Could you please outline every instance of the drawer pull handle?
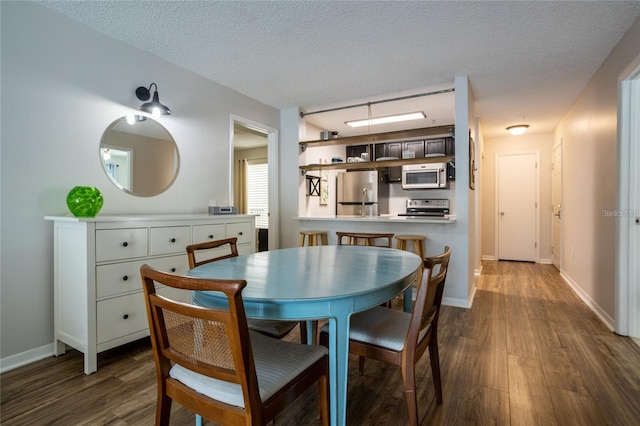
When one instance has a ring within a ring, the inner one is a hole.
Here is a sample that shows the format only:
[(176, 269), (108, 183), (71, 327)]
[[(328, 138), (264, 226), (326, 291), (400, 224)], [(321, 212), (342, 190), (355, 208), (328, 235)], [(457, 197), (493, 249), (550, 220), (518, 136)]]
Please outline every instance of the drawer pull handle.
[(130, 317), (129, 316), (128, 314), (124, 314), (123, 317), (124, 320), (126, 320)]
[(126, 275), (122, 277), (123, 282), (124, 281), (127, 281), (128, 280), (128, 276)]
[(214, 235), (209, 235), (208, 237), (209, 239), (213, 239), (214, 237)]
[(174, 266), (172, 269), (171, 267), (171, 272), (176, 272), (176, 268)]
[(126, 241), (122, 243), (123, 248), (124, 247), (127, 247), (128, 245), (128, 241), (127, 243)]
[(173, 237), (170, 241), (171, 243), (175, 243), (176, 241), (175, 237), (174, 239)]

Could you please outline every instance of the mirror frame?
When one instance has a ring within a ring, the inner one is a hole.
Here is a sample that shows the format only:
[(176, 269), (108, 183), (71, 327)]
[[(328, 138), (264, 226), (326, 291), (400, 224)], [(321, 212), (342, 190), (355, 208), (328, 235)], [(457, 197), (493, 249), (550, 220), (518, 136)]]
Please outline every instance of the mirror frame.
[[(171, 187), (177, 178), (180, 168), (180, 154), (175, 140), (169, 131), (159, 122), (145, 115), (118, 117), (104, 130), (99, 147), (99, 154), (102, 167), (109, 180), (119, 189), (126, 193), (141, 197), (150, 197), (162, 194)], [(118, 166), (127, 164), (128, 175), (126, 179), (119, 179), (110, 172), (108, 164), (105, 157), (107, 150), (112, 150), (123, 153), (124, 162), (120, 162)], [(136, 190), (135, 186), (127, 186), (127, 182), (135, 185), (136, 181), (135, 176), (150, 176), (147, 188)], [(154, 157), (154, 146), (148, 144), (160, 144), (169, 142), (172, 146), (165, 145), (164, 150), (166, 154)], [(158, 164), (153, 161), (164, 159), (164, 168), (154, 178), (154, 171)], [(141, 131), (128, 132), (137, 125)], [(161, 180), (162, 185), (155, 185), (157, 177)], [(130, 138), (124, 134), (131, 133)], [(142, 171), (135, 171), (142, 167)], [(171, 148), (172, 155), (168, 154)]]

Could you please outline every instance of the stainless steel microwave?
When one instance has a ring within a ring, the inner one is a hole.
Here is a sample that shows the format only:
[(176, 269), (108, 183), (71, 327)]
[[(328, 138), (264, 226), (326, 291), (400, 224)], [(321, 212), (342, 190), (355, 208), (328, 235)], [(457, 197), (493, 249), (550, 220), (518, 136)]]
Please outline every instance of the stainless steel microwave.
[(428, 164), (406, 165), (402, 167), (402, 189), (439, 189), (448, 188), (447, 175), (447, 163), (426, 163)]

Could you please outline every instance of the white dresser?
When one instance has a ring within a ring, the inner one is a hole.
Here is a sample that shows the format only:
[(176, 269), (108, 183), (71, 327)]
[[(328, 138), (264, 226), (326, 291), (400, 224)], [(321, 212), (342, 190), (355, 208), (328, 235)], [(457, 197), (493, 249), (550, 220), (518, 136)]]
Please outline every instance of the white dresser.
[[(139, 269), (144, 263), (163, 271), (181, 274), (187, 273), (188, 263), (185, 249), (188, 244), (233, 237), (237, 237), (239, 254), (253, 253), (256, 245), (255, 215), (224, 215), (184, 214), (180, 215), (155, 215), (99, 216), (95, 218), (78, 218), (70, 216), (48, 216), (44, 218), (54, 222), (54, 350), (56, 355), (64, 354), (68, 345), (84, 353), (84, 373), (89, 374), (97, 371), (97, 353), (113, 348), (149, 335), (147, 318)], [(175, 292), (173, 296), (189, 302), (189, 295), (185, 293), (178, 296)], [(158, 290), (168, 293), (169, 289)]]

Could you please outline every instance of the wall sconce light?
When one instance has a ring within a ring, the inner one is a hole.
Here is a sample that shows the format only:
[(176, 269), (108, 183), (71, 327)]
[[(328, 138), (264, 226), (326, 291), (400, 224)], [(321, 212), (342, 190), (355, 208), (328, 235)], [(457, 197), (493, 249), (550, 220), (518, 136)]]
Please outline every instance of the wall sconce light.
[(138, 99), (142, 101), (149, 101), (151, 94), (151, 88), (155, 86), (155, 89), (153, 94), (153, 98), (151, 102), (147, 102), (143, 104), (138, 108), (141, 110), (150, 113), (154, 117), (158, 117), (161, 115), (172, 115), (171, 110), (166, 106), (160, 103), (159, 96), (156, 83), (152, 83), (148, 88), (141, 86), (137, 88), (135, 92)]
[(529, 126), (530, 125), (524, 124), (518, 124), (520, 125), (515, 125), (507, 127), (506, 130), (508, 130), (510, 134), (515, 136), (524, 134), (527, 130)]

